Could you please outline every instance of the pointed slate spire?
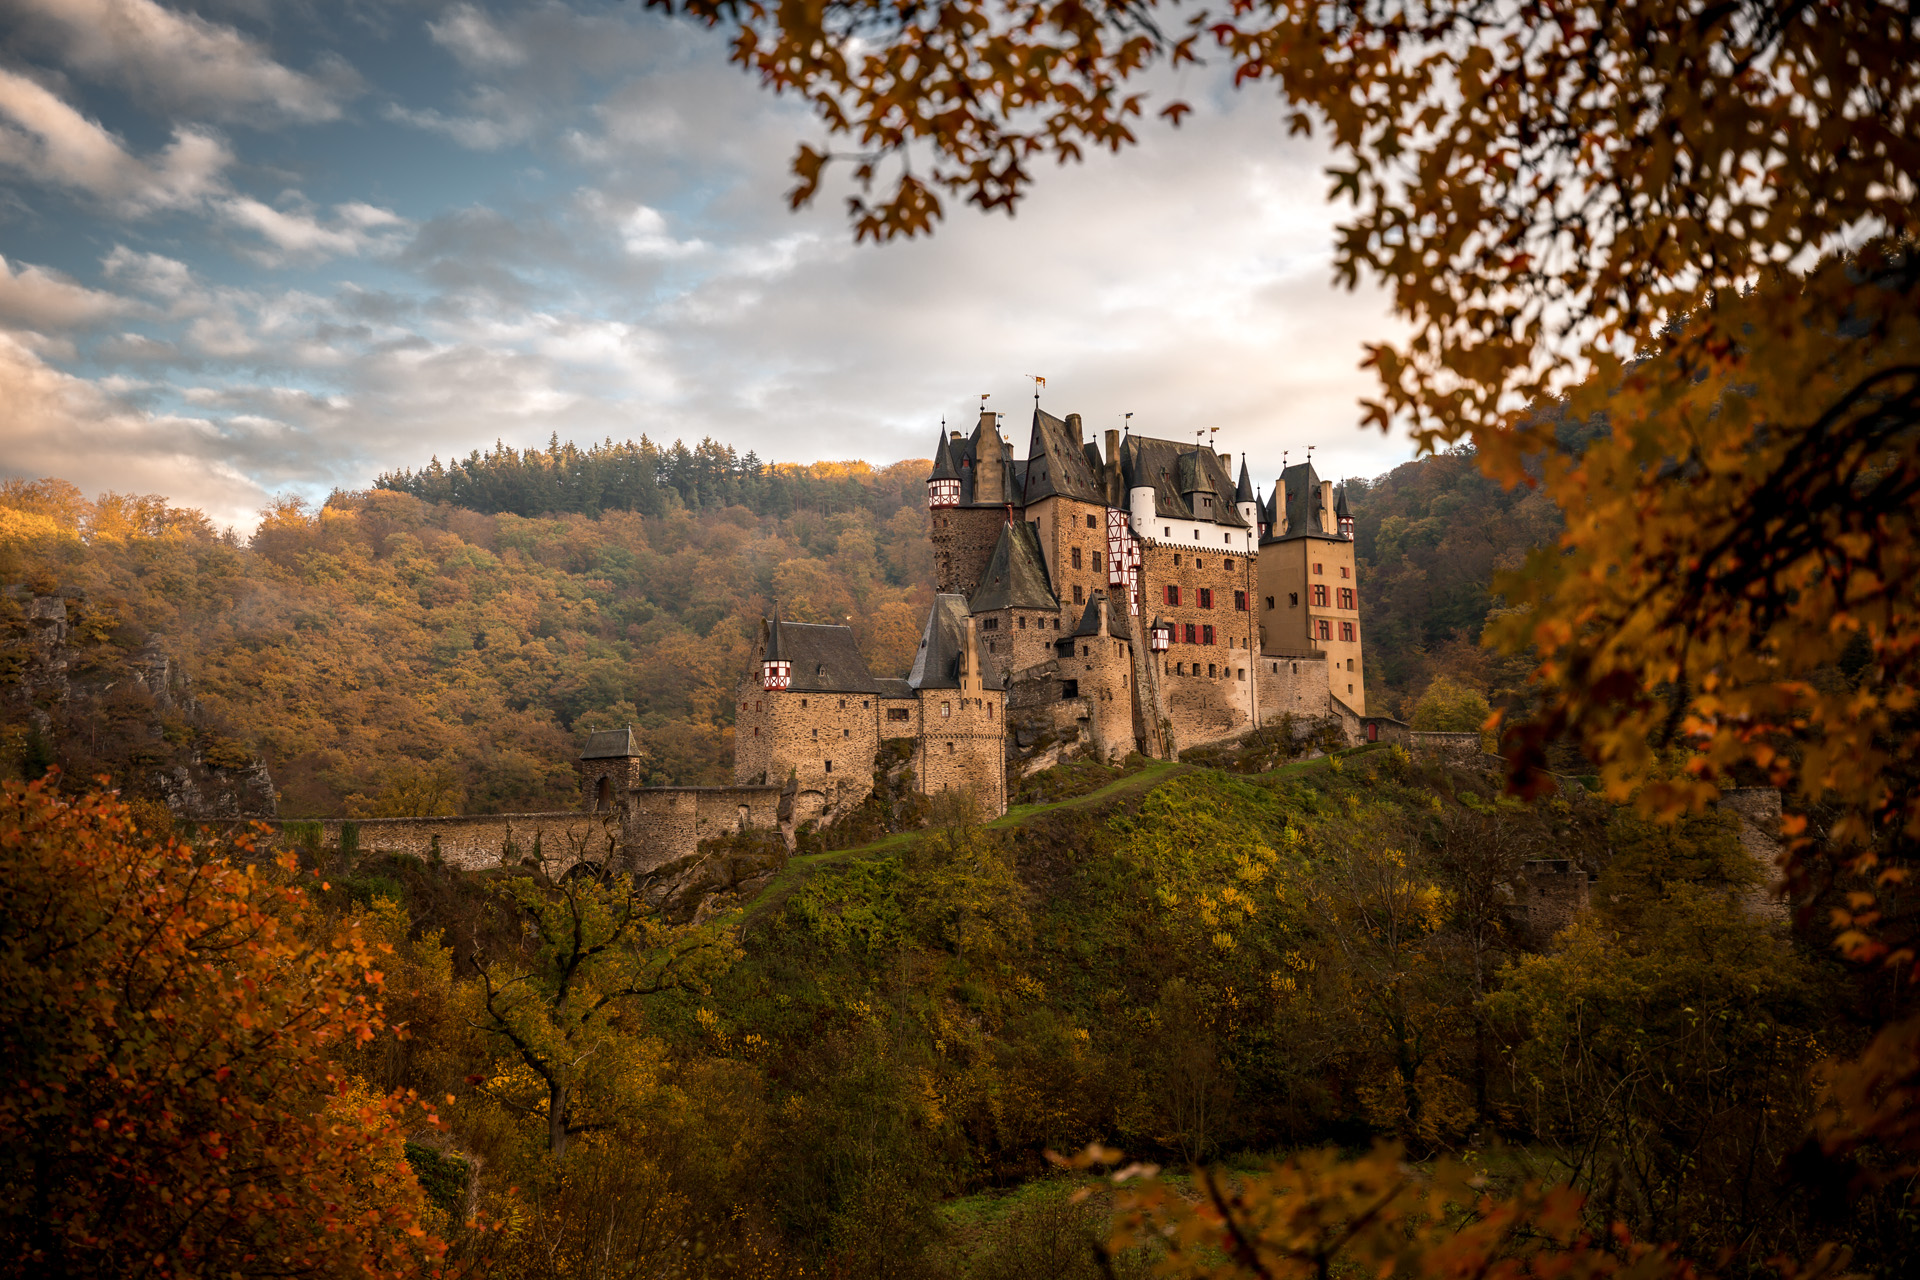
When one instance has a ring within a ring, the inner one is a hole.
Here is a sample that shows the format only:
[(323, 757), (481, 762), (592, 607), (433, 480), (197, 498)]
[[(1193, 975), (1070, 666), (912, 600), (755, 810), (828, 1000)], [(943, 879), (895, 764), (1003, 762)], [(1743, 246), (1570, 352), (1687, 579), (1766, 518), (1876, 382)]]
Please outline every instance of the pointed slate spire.
[(1350, 514), (1343, 484), (1337, 491), (1336, 516), (1341, 520), (1350, 519)]
[(769, 663), (782, 661), (780, 650), (781, 624), (778, 603), (769, 623), (767, 650), (762, 661)]
[(1255, 496), (1251, 485), (1249, 471), (1243, 455), (1242, 464), (1239, 474), (1235, 498), (1235, 504), (1255, 502)]
[(934, 456), (934, 469), (928, 480), (959, 480), (959, 473), (953, 463), (950, 446), (949, 434), (943, 429), (939, 434), (938, 442)]

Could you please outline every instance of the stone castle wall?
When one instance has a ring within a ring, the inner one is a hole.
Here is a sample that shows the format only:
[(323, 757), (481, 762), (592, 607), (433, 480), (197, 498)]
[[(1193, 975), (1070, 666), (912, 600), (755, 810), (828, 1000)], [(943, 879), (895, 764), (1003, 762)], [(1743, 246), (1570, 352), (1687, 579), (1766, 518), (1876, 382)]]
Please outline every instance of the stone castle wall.
[(1264, 653), (1257, 656), (1254, 663), (1258, 715), (1262, 726), (1276, 724), (1290, 714), (1297, 720), (1321, 718), (1332, 710), (1328, 694), (1327, 658), (1324, 652), (1298, 653)]
[[(337, 847), (344, 823), (354, 822), (361, 856), (394, 854), (439, 860), (472, 872), (516, 865), (533, 856), (536, 844), (549, 871), (557, 876), (581, 861), (600, 866), (620, 866), (624, 835), (617, 812), (590, 814), (574, 811), (469, 816), (319, 820), (325, 845)], [(287, 828), (308, 825), (295, 820), (270, 820), (265, 825), (284, 834)]]
[(925, 690), (920, 700), (925, 722), (917, 741), (913, 765), (920, 790), (931, 797), (950, 790), (972, 790), (986, 815), (1004, 813), (1007, 803), (1005, 760), (1006, 698), (1002, 693), (963, 694), (959, 689)]
[(935, 591), (972, 597), (990, 560), (1001, 527), (1008, 521), (1003, 507), (965, 508), (938, 508), (931, 513), (931, 539), (934, 553)]
[(779, 811), (782, 788), (775, 785), (722, 787), (651, 787), (632, 790), (627, 797), (622, 868), (640, 875), (666, 865), (695, 852), (701, 840), (749, 829), (777, 830), (781, 824)]

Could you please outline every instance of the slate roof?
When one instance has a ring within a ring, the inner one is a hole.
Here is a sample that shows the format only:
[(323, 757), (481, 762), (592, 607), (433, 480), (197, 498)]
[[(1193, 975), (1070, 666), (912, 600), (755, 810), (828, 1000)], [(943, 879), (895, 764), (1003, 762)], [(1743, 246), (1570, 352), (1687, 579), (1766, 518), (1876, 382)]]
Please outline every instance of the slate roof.
[(1329, 534), (1322, 530), (1319, 514), (1323, 507), (1320, 480), (1310, 462), (1286, 467), (1277, 483), (1275, 497), (1277, 506), (1283, 504), (1287, 529), (1284, 534), (1276, 533), (1278, 521), (1272, 522), (1266, 542), (1286, 541), (1306, 537), (1337, 539), (1339, 533)]
[[(957, 594), (941, 594), (936, 596), (907, 684), (916, 690), (959, 688), (959, 664), (965, 653), (967, 624), (970, 616), (966, 600)], [(983, 663), (982, 686), (988, 689), (999, 689), (1004, 687)]]
[(980, 582), (967, 606), (972, 614), (1007, 608), (1058, 610), (1059, 601), (1051, 586), (1036, 526), (1025, 522), (1015, 521), (1003, 526)]
[(1078, 626), (1071, 637), (1094, 636), (1100, 634), (1100, 612), (1105, 609), (1107, 634), (1124, 638), (1130, 635), (1125, 612), (1116, 600), (1112, 599), (1107, 591), (1096, 589), (1092, 594)]
[(1337, 519), (1350, 519), (1350, 513), (1345, 492), (1344, 484), (1335, 491), (1337, 499), (1335, 513)]
[[(957, 432), (942, 433), (934, 455), (934, 469), (928, 480), (958, 478), (961, 483), (960, 506), (1002, 506), (1002, 500), (979, 501), (976, 491), (977, 474), (983, 450), (998, 450), (1009, 481), (1008, 493), (1017, 499), (1020, 489), (1012, 474), (1011, 446), (999, 435), (994, 412), (983, 410), (971, 436), (961, 439)], [(946, 472), (942, 470), (943, 450)]]
[(1249, 470), (1243, 454), (1241, 467), (1235, 493), (1235, 501), (1236, 505), (1243, 502), (1255, 502), (1255, 495), (1250, 480)]
[(1035, 407), (1021, 502), (1031, 504), (1051, 496), (1063, 496), (1104, 506), (1106, 501), (1098, 464), (1089, 460), (1087, 450), (1074, 426)]
[[(1173, 520), (1192, 519), (1196, 514), (1226, 527), (1249, 527), (1235, 507), (1237, 489), (1217, 454), (1210, 449), (1145, 436), (1129, 435), (1121, 445), (1121, 468), (1123, 485), (1128, 489), (1148, 486), (1154, 490), (1156, 513)], [(1195, 512), (1191, 497), (1205, 491), (1215, 496), (1214, 511), (1209, 515)]]
[(959, 473), (955, 467), (950, 446), (950, 437), (943, 427), (939, 435), (934, 457), (934, 468), (928, 480), (959, 479)]
[(768, 624), (767, 639), (762, 659), (763, 664), (782, 660), (781, 647), (781, 638), (782, 626), (777, 605), (773, 616)]
[(598, 731), (591, 734), (579, 757), (583, 760), (638, 757), (645, 754), (634, 741), (632, 726), (619, 729)]
[[(790, 689), (801, 692), (880, 693), (880, 682), (871, 675), (857, 647), (850, 627), (778, 622), (779, 657), (792, 665)], [(769, 640), (773, 637), (777, 615), (767, 623)]]

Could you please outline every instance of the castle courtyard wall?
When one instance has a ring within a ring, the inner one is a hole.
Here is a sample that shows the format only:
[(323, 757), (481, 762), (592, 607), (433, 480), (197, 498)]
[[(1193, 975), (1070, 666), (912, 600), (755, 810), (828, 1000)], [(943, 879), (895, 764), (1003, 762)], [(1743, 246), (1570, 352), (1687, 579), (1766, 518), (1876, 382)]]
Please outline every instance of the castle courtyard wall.
[(1007, 809), (1005, 758), (1005, 695), (999, 692), (967, 693), (957, 689), (928, 689), (921, 693), (924, 728), (918, 739), (913, 764), (920, 791), (932, 797), (953, 790), (972, 791), (986, 816), (996, 816)]

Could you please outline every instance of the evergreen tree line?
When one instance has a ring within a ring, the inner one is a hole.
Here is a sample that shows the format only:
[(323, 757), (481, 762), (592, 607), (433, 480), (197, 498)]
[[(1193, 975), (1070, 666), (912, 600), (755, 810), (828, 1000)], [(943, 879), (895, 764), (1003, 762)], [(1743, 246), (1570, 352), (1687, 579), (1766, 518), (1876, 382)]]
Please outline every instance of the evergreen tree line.
[(787, 517), (806, 511), (827, 515), (864, 511), (882, 518), (922, 498), (919, 475), (901, 475), (895, 467), (877, 471), (864, 463), (771, 464), (706, 437), (691, 449), (680, 440), (660, 447), (647, 437), (616, 443), (610, 438), (584, 449), (555, 435), (544, 449), (517, 450), (498, 441), (491, 451), (473, 450), (465, 459), (442, 463), (437, 456), (418, 472), (408, 469), (380, 475), (375, 487), (406, 493), (423, 500), (490, 514), (512, 514), (524, 517), (568, 513), (596, 516), (603, 511), (630, 511), (657, 517), (677, 508), (695, 511), (741, 506), (760, 516)]

